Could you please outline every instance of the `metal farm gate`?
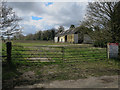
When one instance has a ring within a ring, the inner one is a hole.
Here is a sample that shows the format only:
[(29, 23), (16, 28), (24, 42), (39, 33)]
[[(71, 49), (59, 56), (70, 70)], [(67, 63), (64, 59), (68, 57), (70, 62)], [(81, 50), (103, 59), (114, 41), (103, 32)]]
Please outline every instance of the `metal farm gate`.
[[(4, 57), (8, 57), (5, 59), (12, 60), (13, 60), (18, 63), (21, 62), (25, 62), (29, 63), (30, 62), (34, 63), (45, 62), (52, 62), (57, 63), (55, 62), (69, 63), (74, 62), (89, 61), (106, 60), (107, 60), (107, 49), (105, 48), (92, 47), (88, 46), (89, 47), (81, 46), (24, 46), (12, 45), (11, 49), (9, 46), (8, 50), (4, 51), (5, 52), (3, 53), (8, 52), (2, 56)], [(5, 55), (7, 56), (4, 56)]]

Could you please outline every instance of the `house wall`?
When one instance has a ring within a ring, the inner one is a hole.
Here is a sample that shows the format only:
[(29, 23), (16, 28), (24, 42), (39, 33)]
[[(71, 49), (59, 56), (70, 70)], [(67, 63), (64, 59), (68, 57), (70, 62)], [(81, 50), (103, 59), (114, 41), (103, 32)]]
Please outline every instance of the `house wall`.
[[(55, 43), (56, 42), (65, 42), (74, 43), (78, 43), (78, 34), (71, 34), (67, 35), (66, 39), (67, 37), (67, 41), (65, 41), (65, 36), (57, 37), (54, 38)], [(58, 40), (59, 37), (59, 41)]]
[(74, 42), (74, 34), (71, 34), (67, 35), (67, 42), (72, 43)]
[(59, 39), (59, 42), (65, 42), (65, 36), (61, 36)]
[(78, 43), (78, 34), (74, 34), (74, 43)]
[(84, 34), (83, 43), (93, 43), (93, 42), (92, 38), (88, 35), (86, 34)]
[(78, 33), (78, 43), (83, 43), (83, 39), (84, 37), (83, 33)]
[(54, 40), (57, 44), (58, 40), (58, 37), (54, 37)]

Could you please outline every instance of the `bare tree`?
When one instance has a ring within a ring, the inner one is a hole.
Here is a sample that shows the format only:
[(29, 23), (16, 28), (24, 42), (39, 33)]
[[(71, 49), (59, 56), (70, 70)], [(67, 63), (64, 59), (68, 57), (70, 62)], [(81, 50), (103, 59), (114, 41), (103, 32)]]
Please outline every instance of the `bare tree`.
[(114, 8), (117, 2), (93, 2), (92, 4), (92, 2), (88, 4), (87, 12), (86, 17), (86, 23), (87, 25), (92, 27), (97, 26), (107, 28), (107, 25), (111, 23), (108, 21), (111, 21), (114, 11)]
[(112, 36), (114, 41), (116, 42), (120, 42), (120, 1), (115, 5), (114, 10), (113, 17), (111, 23), (111, 32), (113, 33)]
[(113, 38), (113, 41), (115, 41), (115, 33), (114, 33), (116, 29), (115, 29), (113, 25), (114, 23), (115, 18), (119, 19), (117, 18), (119, 17), (114, 16), (116, 15), (116, 9), (119, 10), (118, 8), (115, 8), (118, 3), (120, 3), (120, 2), (92, 2), (88, 4), (87, 13), (85, 18), (86, 20), (81, 24), (84, 25), (85, 25), (93, 30), (100, 30), (101, 33), (104, 32), (105, 29), (107, 32), (110, 32), (106, 34)]
[(58, 28), (58, 32), (60, 32), (64, 31), (64, 27), (63, 26), (59, 26)]
[(12, 8), (7, 5), (7, 2), (0, 2), (0, 9), (1, 7), (0, 15), (0, 31), (2, 34), (1, 35), (2, 37), (7, 36), (9, 40), (9, 37), (13, 35), (14, 33), (14, 36), (16, 32), (17, 34), (20, 30), (20, 28), (18, 24), (18, 21), (22, 20), (22, 19), (18, 17), (15, 13)]

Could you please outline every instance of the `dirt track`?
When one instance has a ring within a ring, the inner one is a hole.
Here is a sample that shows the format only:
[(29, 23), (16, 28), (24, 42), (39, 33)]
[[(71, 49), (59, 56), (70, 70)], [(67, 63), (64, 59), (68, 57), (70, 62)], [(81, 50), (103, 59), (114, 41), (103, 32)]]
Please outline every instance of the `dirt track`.
[(71, 80), (66, 80), (58, 81), (58, 80), (48, 83), (41, 83), (32, 85), (24, 86), (14, 87), (17, 88), (118, 88), (118, 76), (117, 75), (115, 76), (108, 76), (94, 77), (90, 77), (85, 79)]

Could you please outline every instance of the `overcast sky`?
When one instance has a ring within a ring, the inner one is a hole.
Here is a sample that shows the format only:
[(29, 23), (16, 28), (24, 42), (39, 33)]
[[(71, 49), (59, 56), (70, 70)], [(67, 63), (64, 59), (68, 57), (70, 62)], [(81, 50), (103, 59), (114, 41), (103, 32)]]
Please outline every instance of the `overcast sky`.
[(27, 35), (28, 34), (37, 32), (39, 30), (45, 30), (53, 28), (57, 28), (61, 25), (65, 27), (65, 29), (68, 29), (72, 23), (73, 24), (76, 26), (78, 26), (83, 19), (85, 15), (86, 11), (87, 2), (8, 2), (10, 7), (12, 7), (16, 13), (19, 17), (23, 18), (23, 19), (20, 23), (19, 21), (20, 26), (24, 27), (23, 30), (23, 34)]

